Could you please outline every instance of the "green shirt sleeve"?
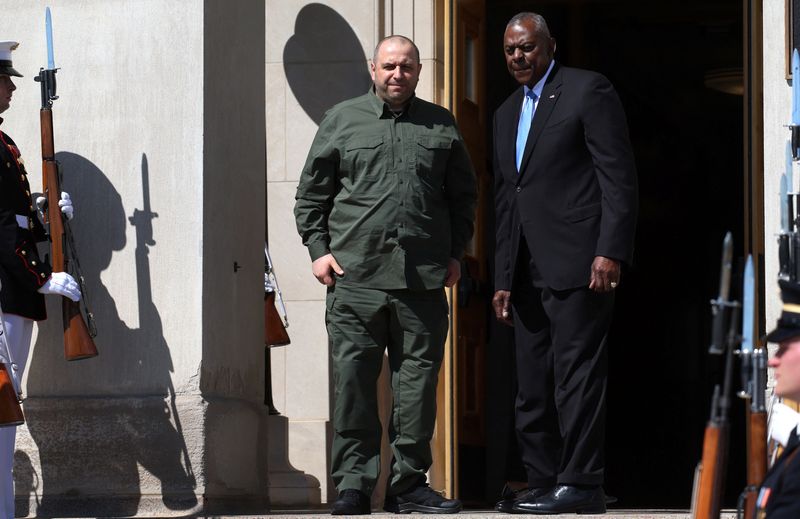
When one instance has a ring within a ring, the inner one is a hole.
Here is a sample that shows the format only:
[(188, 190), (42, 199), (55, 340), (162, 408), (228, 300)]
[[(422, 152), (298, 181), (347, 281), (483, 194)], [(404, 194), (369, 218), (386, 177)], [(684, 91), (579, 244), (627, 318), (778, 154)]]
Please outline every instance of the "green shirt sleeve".
[(328, 114), (322, 121), (311, 147), (296, 191), (294, 211), (297, 229), (313, 261), (330, 252), (329, 245), (330, 241), (328, 221), (335, 193), (339, 160), (339, 151), (334, 143), (335, 131), (335, 117)]

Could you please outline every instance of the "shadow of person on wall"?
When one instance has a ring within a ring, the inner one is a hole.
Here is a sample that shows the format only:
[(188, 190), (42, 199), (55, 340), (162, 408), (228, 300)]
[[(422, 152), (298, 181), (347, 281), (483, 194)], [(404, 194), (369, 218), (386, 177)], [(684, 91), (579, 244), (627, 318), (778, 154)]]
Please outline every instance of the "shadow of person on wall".
[(323, 4), (313, 3), (305, 6), (298, 13), (295, 24), (295, 32), (286, 43), (283, 54), (284, 70), (292, 93), (308, 116), (319, 126), (326, 111), (339, 102), (364, 94), (372, 84), (363, 47), (351, 26), (338, 12)]
[[(100, 332), (95, 339), (100, 356), (74, 364), (63, 361), (60, 301), (48, 301), (49, 319), (40, 323), (30, 365), (27, 386), (29, 398), (26, 404), (27, 424), (41, 461), (41, 486), (36, 516), (129, 516), (138, 513), (143, 495), (160, 497), (167, 509), (189, 511), (197, 506), (196, 484), (175, 403), (176, 393), (171, 377), (173, 365), (158, 309), (153, 301), (148, 253), (154, 245), (152, 220), (156, 215), (149, 206), (149, 171), (146, 155), (142, 155), (143, 210), (134, 209), (129, 219), (136, 231), (135, 271), (121, 271), (116, 287), (128, 285), (130, 290), (119, 295), (132, 298), (135, 281), (138, 298), (138, 328), (129, 327), (120, 317), (113, 297), (101, 280), (101, 273), (109, 267), (113, 255), (126, 246), (126, 215), (120, 195), (102, 171), (82, 156), (65, 152), (55, 155), (65, 172), (62, 188), (71, 194), (76, 208), (74, 231), (83, 274), (87, 282), (86, 295)], [(41, 397), (59, 396), (60, 410)], [(68, 396), (91, 397), (72, 400)], [(139, 466), (144, 469), (140, 479)]]

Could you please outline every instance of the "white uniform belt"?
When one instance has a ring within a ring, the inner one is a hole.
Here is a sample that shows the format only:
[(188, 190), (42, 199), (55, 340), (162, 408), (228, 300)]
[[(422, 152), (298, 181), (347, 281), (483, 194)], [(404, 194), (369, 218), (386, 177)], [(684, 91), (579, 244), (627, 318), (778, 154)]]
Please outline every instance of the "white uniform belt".
[(27, 229), (29, 228), (29, 217), (25, 215), (15, 215), (18, 226), (22, 228)]

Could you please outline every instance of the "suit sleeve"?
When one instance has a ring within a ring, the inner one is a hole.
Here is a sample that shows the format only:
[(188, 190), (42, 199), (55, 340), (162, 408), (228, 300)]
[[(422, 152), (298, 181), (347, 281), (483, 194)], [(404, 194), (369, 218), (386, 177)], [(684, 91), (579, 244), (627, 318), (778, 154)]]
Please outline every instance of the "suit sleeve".
[(595, 254), (619, 260), (631, 264), (633, 255), (633, 246), (638, 208), (638, 195), (636, 171), (625, 114), (618, 96), (610, 82), (604, 76), (598, 75), (590, 85), (590, 91), (584, 98), (586, 102), (582, 115), (587, 146), (592, 157), (595, 171), (602, 194), (602, 213), (599, 233)]
[(465, 251), (467, 243), (473, 236), (475, 212), (477, 201), (477, 184), (475, 172), (464, 143), (460, 135), (453, 142), (448, 160), (445, 183), (445, 193), (448, 200), (451, 230), (451, 238), (450, 257), (460, 261)]
[(339, 158), (339, 153), (334, 144), (335, 122), (333, 117), (325, 116), (314, 139), (301, 175), (295, 197), (296, 201), (294, 211), (297, 229), (313, 261), (330, 252), (329, 245), (330, 239), (329, 234), (328, 219), (336, 192)]
[(508, 198), (507, 189), (499, 163), (497, 139), (498, 131), (497, 124), (497, 115), (495, 113), (493, 123), (493, 165), (495, 208), (495, 234), (496, 238), (495, 249), (495, 290), (511, 290), (511, 210)]

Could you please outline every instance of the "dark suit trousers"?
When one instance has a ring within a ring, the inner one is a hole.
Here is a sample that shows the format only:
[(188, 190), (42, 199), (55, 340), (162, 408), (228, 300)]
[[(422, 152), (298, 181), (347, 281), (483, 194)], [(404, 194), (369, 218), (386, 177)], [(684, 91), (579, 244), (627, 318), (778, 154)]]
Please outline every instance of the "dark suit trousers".
[(529, 487), (542, 487), (557, 484), (599, 485), (603, 483), (604, 465), (603, 445), (604, 441), (607, 362), (606, 335), (610, 324), (613, 305), (613, 293), (598, 294), (588, 289), (589, 273), (586, 287), (557, 291), (543, 286), (525, 245), (521, 244), (516, 278), (512, 288), (512, 294), (518, 386), (516, 405), (516, 430), (523, 463), (527, 472)]

